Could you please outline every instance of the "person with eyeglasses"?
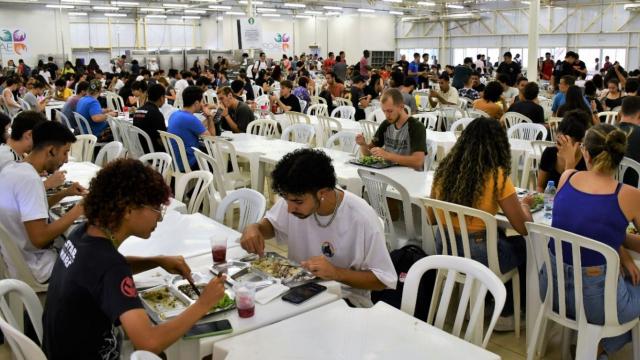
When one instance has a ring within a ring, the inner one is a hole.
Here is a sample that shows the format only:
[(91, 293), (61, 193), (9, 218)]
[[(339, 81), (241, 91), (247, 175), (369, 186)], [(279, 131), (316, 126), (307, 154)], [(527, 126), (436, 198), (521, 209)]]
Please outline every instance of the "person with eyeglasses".
[(90, 191), (83, 203), (87, 222), (74, 230), (62, 247), (52, 272), (43, 317), (43, 349), (48, 359), (120, 359), (122, 335), (118, 329), (122, 328), (136, 349), (159, 353), (179, 339), (224, 297), (224, 277), (218, 277), (210, 281), (194, 304), (172, 319), (157, 325), (151, 322), (138, 296), (132, 275), (159, 266), (170, 273), (178, 274), (191, 281), (191, 270), (182, 256), (125, 257), (118, 252), (118, 247), (131, 236), (148, 239), (164, 215), (171, 192), (159, 173), (137, 160), (120, 158), (104, 167), (91, 182)]

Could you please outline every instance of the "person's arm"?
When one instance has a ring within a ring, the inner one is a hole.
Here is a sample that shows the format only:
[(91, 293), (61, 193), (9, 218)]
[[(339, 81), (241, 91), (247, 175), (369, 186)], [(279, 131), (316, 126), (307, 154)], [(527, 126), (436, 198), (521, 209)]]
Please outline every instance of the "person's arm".
[(20, 106), (16, 101), (11, 91), (6, 91), (9, 89), (5, 89), (4, 93), (3, 91), (4, 101), (5, 105), (8, 107), (20, 108)]
[(263, 255), (265, 244), (265, 239), (270, 239), (275, 237), (275, 230), (270, 221), (265, 218), (263, 218), (260, 222), (248, 225), (243, 232), (240, 241), (241, 247), (248, 252)]
[(324, 280), (331, 280), (346, 284), (347, 285), (354, 288), (370, 290), (382, 290), (386, 288), (386, 285), (380, 281), (372, 271), (368, 270), (353, 270), (345, 268), (339, 268), (330, 263), (325, 256), (316, 256), (300, 263), (303, 267), (311, 272), (316, 276)]
[[(284, 112), (291, 111), (292, 107), (290, 106), (285, 105), (278, 97), (272, 95), (271, 100), (274, 101)], [(294, 95), (289, 95), (292, 96)]]
[(158, 267), (160, 267), (170, 273), (180, 275), (189, 280), (194, 281), (191, 277), (191, 270), (182, 256), (161, 256), (145, 257), (127, 256), (126, 259), (134, 274), (152, 269)]
[(533, 221), (530, 211), (530, 207), (534, 199), (530, 196), (524, 198), (520, 202), (515, 191), (514, 193), (498, 202), (509, 222), (518, 233), (522, 235), (527, 235), (527, 232), (525, 222), (529, 222)]
[(77, 218), (84, 214), (84, 210), (82, 204), (78, 203), (59, 219), (51, 223), (48, 223), (46, 218), (32, 220), (23, 222), (28, 236), (34, 247), (41, 249), (49, 246), (54, 239), (64, 233), (74, 222)]
[(228, 108), (221, 105), (222, 111), (221, 117), (226, 121), (230, 128), (233, 133), (239, 133), (240, 131), (239, 127), (232, 117), (229, 115)]
[[(436, 96), (439, 102), (444, 105), (458, 105), (455, 103), (449, 102), (448, 100), (443, 97), (440, 93), (436, 92)], [(452, 91), (451, 89), (450, 91)]]
[(370, 151), (374, 156), (378, 156), (388, 161), (404, 166), (410, 167), (416, 170), (421, 170), (424, 165), (424, 158), (425, 156), (424, 151), (418, 151), (414, 152), (410, 155), (400, 155), (395, 153), (389, 152), (379, 147), (373, 147)]
[(615, 65), (614, 66), (614, 70), (618, 79), (620, 83), (623, 90), (626, 84), (626, 79), (624, 75), (619, 71), (619, 65), (617, 64)]
[(81, 196), (86, 194), (87, 190), (79, 184), (75, 182), (67, 189), (58, 192), (52, 195), (47, 197), (49, 207), (53, 206), (64, 198), (68, 196)]

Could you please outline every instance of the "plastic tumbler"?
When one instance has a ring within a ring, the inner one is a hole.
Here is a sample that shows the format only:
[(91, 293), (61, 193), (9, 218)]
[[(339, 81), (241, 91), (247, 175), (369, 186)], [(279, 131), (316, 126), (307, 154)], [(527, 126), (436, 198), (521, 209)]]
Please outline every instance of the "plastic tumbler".
[(248, 282), (242, 282), (244, 283), (235, 284), (233, 288), (236, 298), (236, 307), (238, 311), (239, 317), (244, 318), (249, 318), (254, 316), (255, 310), (255, 284)]
[(222, 263), (226, 262), (227, 240), (227, 236), (211, 236), (210, 240), (212, 255), (214, 264), (217, 263)]

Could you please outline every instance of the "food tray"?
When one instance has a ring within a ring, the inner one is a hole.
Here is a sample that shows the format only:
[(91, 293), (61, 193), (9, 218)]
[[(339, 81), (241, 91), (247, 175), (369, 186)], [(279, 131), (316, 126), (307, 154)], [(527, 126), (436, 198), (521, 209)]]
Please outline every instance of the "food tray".
[(350, 162), (349, 163), (356, 165), (361, 166), (378, 169), (382, 169), (392, 167), (398, 165), (396, 164), (391, 162), (385, 161), (368, 164), (363, 163), (356, 159), (352, 159), (348, 161)]
[[(303, 268), (298, 263), (280, 255), (274, 252), (267, 252), (263, 257), (251, 263), (251, 268), (268, 276), (275, 279), (279, 279), (283, 285), (290, 287), (301, 285), (312, 281), (316, 279), (315, 275)], [(290, 268), (287, 275), (279, 274), (277, 269), (284, 267)], [(281, 265), (276, 267), (276, 270), (270, 270), (268, 266), (268, 261)]]
[(227, 262), (227, 264), (214, 265), (210, 269), (211, 272), (216, 275), (221, 274), (226, 274), (226, 282), (232, 286), (239, 283), (246, 282), (253, 283), (256, 289), (262, 289), (276, 283), (276, 279), (258, 270), (251, 267), (249, 263), (237, 262)]
[[(73, 200), (75, 201), (61, 202), (50, 209), (51, 213), (52, 213), (58, 217), (62, 217), (64, 215), (80, 201), (81, 200)], [(77, 219), (80, 220), (84, 220), (84, 215)]]
[(56, 193), (67, 189), (73, 185), (73, 182), (71, 181), (65, 181), (63, 184), (55, 188), (48, 189), (46, 192), (47, 195), (52, 195)]

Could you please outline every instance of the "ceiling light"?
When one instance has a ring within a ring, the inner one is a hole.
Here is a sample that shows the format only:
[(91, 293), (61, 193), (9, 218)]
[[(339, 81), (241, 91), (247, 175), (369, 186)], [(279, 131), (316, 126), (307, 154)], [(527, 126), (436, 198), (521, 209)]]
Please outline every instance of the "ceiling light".
[(199, 2), (210, 2), (215, 3), (223, 1), (221, 0), (192, 0), (190, 1)]
[(127, 15), (128, 14), (120, 13), (105, 13), (104, 16), (107, 17), (126, 17)]
[(624, 7), (625, 10), (631, 9), (640, 8), (640, 4), (625, 4)]
[(218, 16), (216, 19), (219, 21), (222, 21), (223, 19), (223, 17), (222, 16)]
[(184, 20), (196, 20), (202, 18), (199, 16), (182, 16), (181, 18)]
[(87, 16), (87, 13), (83, 12), (71, 12), (67, 14), (70, 16)]
[(433, 2), (427, 1), (421, 1), (417, 2), (418, 5), (425, 6), (435, 6), (437, 5)]
[(452, 9), (464, 9), (464, 6), (455, 4), (447, 4), (446, 7)]
[(209, 5), (208, 7), (209, 9), (220, 10), (231, 10), (232, 8), (231, 6), (217, 5)]
[(141, 8), (138, 10), (145, 12), (164, 12), (165, 10), (161, 8)]
[(138, 6), (141, 5), (137, 2), (119, 1), (112, 1), (111, 3), (112, 5), (123, 6)]
[(395, 11), (389, 11), (389, 14), (394, 15), (404, 15), (404, 13), (403, 12)]
[(61, 0), (62, 3), (66, 3), (83, 4), (88, 4), (91, 2), (88, 0)]
[(191, 14), (204, 14), (208, 13), (204, 10), (192, 10), (188, 9), (183, 11), (186, 13)]
[(369, 13), (374, 13), (375, 11), (376, 10), (361, 8), (357, 9), (358, 12)]
[(257, 8), (256, 11), (259, 12), (277, 12), (277, 9), (271, 8)]
[(116, 11), (120, 9), (118, 7), (102, 6), (93, 6), (92, 8), (95, 10), (113, 11)]
[[(265, 4), (261, 1), (252, 1), (252, 5), (262, 5)], [(248, 5), (248, 1), (244, 0), (240, 0), (238, 3), (242, 5)]]
[(185, 4), (169, 3), (163, 3), (163, 7), (172, 8), (186, 8), (190, 5)]
[(307, 14), (314, 15), (322, 15), (322, 12), (320, 11), (307, 10), (303, 13)]
[(280, 17), (280, 14), (267, 13), (265, 14), (261, 14), (261, 16), (266, 17)]
[(232, 15), (241, 16), (245, 16), (245, 13), (244, 12), (228, 11), (224, 13), (227, 15)]
[(45, 6), (48, 8), (66, 9), (72, 9), (76, 7), (72, 5), (55, 5), (49, 4)]
[(340, 10), (340, 11), (344, 9), (342, 7), (332, 6), (323, 6), (324, 9), (329, 10)]
[(313, 16), (305, 15), (295, 15), (294, 17), (296, 18), (311, 19), (312, 17)]
[(530, 1), (522, 0), (521, 3), (526, 5), (530, 5), (531, 3)]
[(297, 8), (305, 8), (306, 6), (305, 4), (295, 3), (284, 3), (283, 5), (284, 7)]
[(403, 1), (401, 0), (383, 0), (385, 2), (396, 3), (400, 3)]
[(333, 16), (340, 15), (343, 13), (339, 12), (326, 12), (325, 15), (328, 16)]
[(150, 14), (152, 15), (146, 15), (146, 18), (167, 18), (167, 16), (165, 15), (156, 15)]

